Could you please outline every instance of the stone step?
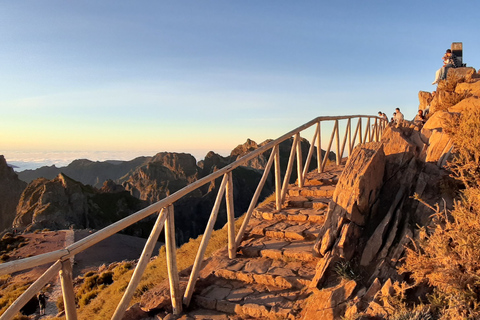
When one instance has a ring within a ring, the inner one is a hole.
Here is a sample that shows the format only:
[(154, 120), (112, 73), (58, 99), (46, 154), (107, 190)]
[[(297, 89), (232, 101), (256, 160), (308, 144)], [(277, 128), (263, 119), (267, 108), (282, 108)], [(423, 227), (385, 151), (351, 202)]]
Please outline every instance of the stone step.
[(253, 214), (256, 218), (270, 221), (275, 220), (287, 220), (291, 221), (304, 222), (308, 221), (312, 223), (316, 223), (323, 224), (325, 219), (326, 213), (326, 209), (328, 206), (325, 201), (321, 200), (323, 201), (313, 202), (313, 207), (319, 207), (317, 208), (287, 208), (280, 211), (275, 211), (262, 208), (258, 208), (254, 210)]
[(242, 258), (232, 259), (227, 267), (215, 271), (216, 276), (231, 280), (238, 280), (250, 284), (254, 283), (267, 285), (282, 288), (295, 288), (300, 289), (309, 285), (314, 276), (315, 272), (316, 262), (312, 261), (298, 261), (294, 259), (288, 260), (284, 260), (272, 259), (263, 257), (257, 258)]
[(239, 253), (245, 257), (250, 258), (261, 257), (280, 260), (289, 261), (317, 262), (318, 258), (313, 253), (313, 247), (316, 241), (293, 241), (273, 239), (263, 238), (252, 238), (242, 242), (239, 249)]
[(329, 175), (325, 177), (315, 177), (312, 173), (312, 175), (306, 177), (304, 181), (304, 186), (321, 186), (332, 185), (336, 185), (338, 181), (338, 175)]
[(323, 185), (319, 186), (305, 186), (301, 188), (297, 186), (291, 186), (288, 190), (288, 195), (294, 197), (298, 196), (307, 197), (324, 197), (329, 198), (333, 197), (333, 196), (335, 189), (335, 185)]
[(318, 216), (308, 221), (301, 222), (293, 220), (265, 220), (256, 218), (252, 218), (249, 225), (249, 229), (246, 230), (249, 235), (261, 236), (265, 236), (270, 238), (292, 240), (304, 240), (308, 241), (316, 239), (321, 228), (324, 219), (323, 216)]
[[(198, 305), (199, 308), (187, 313), (187, 318), (185, 319), (206, 320), (227, 320), (242, 319), (232, 314), (231, 314), (223, 312), (220, 312), (214, 309), (204, 309), (203, 310), (202, 305)], [(184, 318), (179, 318), (182, 319)]]
[(293, 196), (288, 196), (285, 201), (285, 207), (288, 208), (303, 208), (322, 209), (326, 209), (332, 198), (318, 197)]
[[(263, 285), (253, 285), (246, 287), (240, 282), (233, 280), (217, 280), (215, 283), (205, 288), (198, 294), (194, 295), (192, 301), (194, 305), (203, 309), (210, 309), (225, 314), (235, 315), (237, 319), (265, 318), (268, 319), (295, 319), (295, 315), (300, 311), (295, 309), (295, 302), (300, 299), (305, 299), (307, 294), (289, 290), (276, 289)], [(226, 320), (231, 318), (222, 318)]]

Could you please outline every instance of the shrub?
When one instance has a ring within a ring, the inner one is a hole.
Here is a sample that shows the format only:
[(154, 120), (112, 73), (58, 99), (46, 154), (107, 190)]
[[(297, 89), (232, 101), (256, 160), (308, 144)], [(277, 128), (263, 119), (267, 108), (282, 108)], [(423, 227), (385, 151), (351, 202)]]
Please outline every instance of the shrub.
[(460, 199), (456, 201), (452, 210), (440, 212), (437, 206), (437, 210), (433, 217), (434, 227), (420, 229), (420, 236), (413, 249), (407, 249), (407, 253), (405, 263), (400, 271), (409, 273), (416, 284), (428, 284), (434, 288), (434, 293), (429, 298), (432, 307), (438, 309), (443, 319), (476, 319), (480, 318), (480, 252), (480, 111), (471, 109), (465, 111), (462, 116), (449, 124), (446, 130), (450, 135), (456, 150), (454, 160), (448, 164), (453, 176), (463, 183), (465, 188)]
[(82, 297), (79, 301), (79, 306), (85, 306), (89, 304), (91, 300), (95, 298), (98, 294), (99, 291), (98, 290), (94, 290), (92, 291), (91, 291), (82, 296)]
[(353, 280), (357, 281), (361, 279), (359, 272), (353, 268), (353, 267), (350, 261), (341, 261), (336, 264), (335, 269), (334, 269), (336, 274), (341, 278), (347, 280)]

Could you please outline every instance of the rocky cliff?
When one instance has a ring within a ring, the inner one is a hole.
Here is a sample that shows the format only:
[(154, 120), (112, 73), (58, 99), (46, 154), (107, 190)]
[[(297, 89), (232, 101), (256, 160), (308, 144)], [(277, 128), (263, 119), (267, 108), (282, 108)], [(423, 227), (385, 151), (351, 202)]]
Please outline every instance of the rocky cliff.
[[(55, 230), (73, 227), (80, 229), (90, 228), (99, 229), (104, 227), (146, 206), (146, 203), (135, 198), (125, 191), (110, 193), (101, 192), (74, 180), (63, 174), (60, 174), (52, 180), (41, 178), (32, 181), (23, 192), (18, 203), (16, 215), (13, 224), (14, 228), (29, 230), (41, 229), (45, 228)], [(136, 230), (137, 235), (143, 235), (141, 231)]]
[[(381, 143), (368, 143), (357, 146), (347, 163), (338, 183), (323, 226), (318, 236), (314, 250), (322, 258), (320, 264), (324, 267), (316, 272), (315, 283), (318, 288), (306, 310), (307, 316), (324, 319), (336, 319), (341, 316), (351, 319), (390, 318), (395, 312), (386, 297), (394, 293), (393, 282), (398, 281), (408, 281), (408, 275), (399, 273), (398, 268), (402, 265), (406, 246), (411, 246), (414, 239), (418, 239), (420, 226), (428, 226), (432, 224), (433, 207), (437, 204), (440, 211), (452, 208), (458, 186), (444, 166), (456, 151), (445, 128), (447, 123), (468, 108), (478, 108), (480, 104), (480, 79), (473, 68), (459, 68), (449, 71), (449, 81), (441, 82), (435, 94), (420, 92), (419, 97), (421, 109), (429, 109), (427, 121), (423, 127), (407, 122), (400, 126), (390, 125), (383, 134)], [(340, 298), (333, 296), (332, 283), (325, 284), (326, 280), (336, 276), (339, 265), (348, 266), (349, 272), (356, 275), (348, 282), (334, 284), (347, 293)], [(426, 287), (410, 288), (410, 295), (425, 299)], [(351, 280), (355, 283), (353, 291)]]
[(11, 227), (11, 226), (16, 214), (16, 207), (23, 191), (27, 184), (23, 181), (19, 180), (17, 175), (12, 168), (8, 166), (5, 159), (3, 155), (0, 155), (0, 228), (0, 232), (5, 229)]

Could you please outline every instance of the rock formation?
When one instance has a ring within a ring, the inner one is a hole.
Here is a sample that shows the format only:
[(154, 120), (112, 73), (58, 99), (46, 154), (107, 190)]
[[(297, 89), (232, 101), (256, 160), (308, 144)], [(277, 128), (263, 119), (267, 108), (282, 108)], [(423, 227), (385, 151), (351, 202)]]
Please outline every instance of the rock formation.
[(75, 160), (66, 167), (46, 166), (33, 170), (27, 170), (17, 173), (20, 179), (28, 183), (38, 178), (42, 177), (48, 179), (53, 179), (61, 173), (63, 173), (75, 180), (87, 185), (87, 184), (98, 188), (102, 187), (104, 181), (110, 179), (115, 181), (119, 181), (125, 175), (148, 162), (152, 157), (139, 157), (129, 161), (92, 161), (84, 159)]
[(199, 170), (196, 164), (195, 158), (189, 154), (181, 153), (168, 153), (164, 152), (156, 155), (148, 162), (131, 173), (122, 184), (124, 188), (137, 198), (153, 203), (160, 200), (184, 187), (190, 183), (198, 180)]
[[(456, 80), (439, 84), (436, 95), (420, 92), (419, 97), (421, 110), (430, 105), (428, 120), (421, 129), (407, 122), (401, 127), (388, 126), (384, 133), (381, 143), (368, 143), (357, 146), (347, 163), (337, 185), (334, 196), (330, 204), (325, 223), (317, 239), (314, 250), (322, 259), (320, 274), (315, 279), (320, 291), (314, 295), (323, 300), (313, 299), (306, 309), (306, 314), (311, 318), (333, 319), (359, 313), (370, 316), (387, 316), (383, 300), (378, 298), (381, 291), (384, 296), (392, 293), (394, 281), (404, 280), (404, 276), (397, 272), (406, 245), (418, 236), (417, 228), (431, 223), (432, 210), (413, 198), (418, 198), (432, 206), (438, 204), (440, 209), (453, 207), (454, 190), (445, 186), (455, 184), (444, 167), (447, 160), (451, 158), (455, 150), (445, 129), (447, 122), (456, 120), (456, 115), (466, 108), (475, 108), (479, 106), (480, 82), (473, 68), (458, 68), (449, 70), (449, 79)], [(334, 287), (322, 284), (324, 280), (333, 276), (333, 270), (338, 263), (348, 263), (362, 279), (353, 291), (351, 282), (336, 283)], [(349, 307), (337, 301), (337, 291), (352, 295), (341, 301), (350, 301)], [(323, 306), (338, 306), (332, 308)]]
[(73, 227), (81, 229), (88, 228), (100, 229), (144, 207), (145, 203), (131, 196), (127, 192), (103, 193), (91, 187), (76, 181), (61, 173), (55, 178), (51, 180), (43, 178), (37, 179), (30, 183), (23, 192), (18, 203), (16, 215), (12, 226), (21, 229), (32, 230), (45, 228), (55, 230)]
[(17, 205), (21, 195), (27, 184), (19, 179), (17, 175), (12, 168), (8, 166), (3, 155), (0, 155), (0, 232), (7, 228), (11, 227), (13, 221), (15, 217)]

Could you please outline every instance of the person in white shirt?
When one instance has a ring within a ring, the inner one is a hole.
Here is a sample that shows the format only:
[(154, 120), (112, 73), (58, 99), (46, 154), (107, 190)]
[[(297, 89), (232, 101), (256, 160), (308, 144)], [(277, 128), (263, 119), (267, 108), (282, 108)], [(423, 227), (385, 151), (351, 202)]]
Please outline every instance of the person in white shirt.
[(395, 115), (395, 119), (394, 119), (396, 124), (399, 125), (403, 123), (404, 119), (404, 115), (401, 113), (399, 108), (396, 108)]

